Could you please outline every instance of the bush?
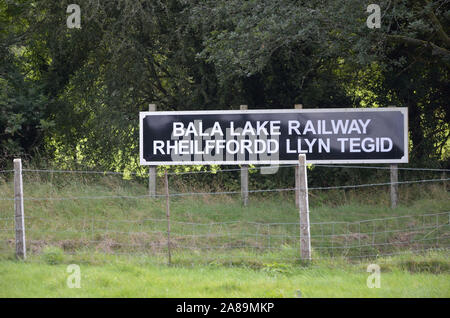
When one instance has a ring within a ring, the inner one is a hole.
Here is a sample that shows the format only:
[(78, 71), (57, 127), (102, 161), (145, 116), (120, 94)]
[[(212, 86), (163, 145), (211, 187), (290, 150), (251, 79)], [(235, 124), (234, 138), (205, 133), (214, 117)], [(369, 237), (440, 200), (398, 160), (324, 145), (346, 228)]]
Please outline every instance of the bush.
[(53, 246), (49, 246), (45, 248), (44, 248), (42, 256), (45, 262), (50, 265), (56, 265), (62, 263), (64, 259), (64, 253), (62, 249), (58, 247)]

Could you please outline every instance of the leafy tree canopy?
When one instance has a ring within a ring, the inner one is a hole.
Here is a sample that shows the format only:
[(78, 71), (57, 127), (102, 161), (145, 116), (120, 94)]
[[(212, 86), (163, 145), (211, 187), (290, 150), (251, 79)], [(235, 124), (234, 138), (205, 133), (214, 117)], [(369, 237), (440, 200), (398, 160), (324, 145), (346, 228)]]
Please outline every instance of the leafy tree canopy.
[(448, 1), (412, 0), (380, 0), (382, 19), (380, 29), (369, 29), (366, 24), (368, 1), (311, 0), (307, 1), (281, 0), (214, 0), (173, 0), (151, 1), (119, 0), (78, 0), (81, 9), (81, 29), (68, 29), (66, 25), (68, 1), (24, 0), (16, 1), (0, 0), (0, 106), (0, 139), (4, 159), (21, 153), (34, 154), (38, 150), (59, 163), (121, 170), (126, 169), (139, 170), (137, 125), (138, 112), (147, 109), (149, 103), (155, 102), (160, 110), (229, 109), (245, 103), (251, 108), (291, 108), (296, 103), (302, 103), (305, 108), (328, 107), (381, 107), (395, 105), (409, 107), (412, 147), (412, 161), (417, 164), (437, 165), (448, 159), (449, 145), (448, 78), (450, 54)]

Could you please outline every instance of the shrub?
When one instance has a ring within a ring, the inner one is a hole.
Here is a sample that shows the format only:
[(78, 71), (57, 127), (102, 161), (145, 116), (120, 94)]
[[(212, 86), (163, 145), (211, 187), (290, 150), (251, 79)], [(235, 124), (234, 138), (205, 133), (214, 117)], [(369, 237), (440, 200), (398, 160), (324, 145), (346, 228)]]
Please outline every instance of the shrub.
[(45, 262), (50, 265), (56, 265), (62, 263), (64, 259), (64, 253), (62, 249), (58, 247), (53, 246), (49, 246), (45, 248), (44, 248), (42, 256)]

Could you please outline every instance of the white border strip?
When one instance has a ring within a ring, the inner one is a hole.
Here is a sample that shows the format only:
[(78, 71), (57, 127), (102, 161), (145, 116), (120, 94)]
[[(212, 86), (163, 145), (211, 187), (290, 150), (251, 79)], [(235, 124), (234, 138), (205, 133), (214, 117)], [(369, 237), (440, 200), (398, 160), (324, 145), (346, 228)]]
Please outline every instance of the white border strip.
[(339, 112), (370, 112), (393, 111), (398, 111), (403, 114), (404, 138), (404, 149), (405, 155), (400, 159), (364, 159), (342, 160), (308, 160), (307, 162), (311, 164), (337, 164), (370, 163), (408, 163), (409, 153), (408, 115), (408, 107), (386, 107), (384, 108), (347, 108), (289, 109), (250, 110), (224, 110), (202, 111), (157, 111), (155, 112), (147, 111), (139, 113), (139, 141), (140, 165), (147, 165), (151, 166), (164, 165), (231, 165), (254, 164), (266, 165), (289, 164), (298, 163), (298, 160), (281, 160), (273, 161), (269, 160), (255, 161), (150, 161), (146, 161), (143, 157), (143, 118), (149, 115), (155, 116), (164, 115), (192, 115), (237, 114), (244, 114), (255, 113), (259, 114), (286, 113), (316, 113)]

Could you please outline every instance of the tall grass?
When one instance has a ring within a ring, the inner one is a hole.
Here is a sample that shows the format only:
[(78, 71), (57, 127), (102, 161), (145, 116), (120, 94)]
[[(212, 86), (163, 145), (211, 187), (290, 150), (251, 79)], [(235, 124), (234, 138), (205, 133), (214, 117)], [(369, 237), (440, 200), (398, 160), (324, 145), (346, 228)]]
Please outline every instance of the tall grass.
[[(33, 256), (26, 263), (12, 260), (0, 260), (0, 279), (2, 286), (0, 290), (0, 297), (183, 297), (310, 297), (450, 297), (448, 255), (433, 252), (422, 255), (410, 254), (376, 260), (381, 268), (381, 288), (368, 288), (366, 282), (369, 274), (366, 270), (369, 262), (350, 263), (344, 259), (325, 259), (315, 260), (307, 266), (283, 264), (279, 262), (261, 263), (256, 266), (241, 265), (228, 267), (213, 263), (191, 267), (173, 265), (169, 267), (155, 263), (154, 258), (141, 256), (124, 256), (93, 253), (70, 255), (59, 253), (52, 249), (38, 256)], [(68, 277), (67, 264), (76, 264), (80, 265), (81, 283), (80, 288), (69, 288), (67, 284)]]
[[(167, 248), (165, 198), (91, 198), (106, 196), (139, 196), (148, 194), (146, 180), (141, 178), (125, 178), (114, 175), (91, 175), (25, 172), (24, 177), (24, 194), (26, 198), (53, 198), (49, 200), (25, 200), (26, 232), (29, 252), (39, 254), (47, 246), (58, 246), (71, 253), (77, 253), (84, 250), (112, 253), (145, 253), (155, 255), (166, 253)], [(294, 192), (251, 193), (249, 207), (242, 207), (239, 195), (195, 195), (171, 197), (172, 247), (177, 252), (174, 257), (188, 263), (201, 261), (241, 263), (246, 260), (262, 258), (267, 260), (284, 259), (293, 262), (297, 261), (298, 249), (298, 211), (294, 203)], [(414, 229), (430, 225), (441, 227), (426, 238), (433, 238), (431, 247), (438, 247), (449, 243), (447, 219), (424, 219), (423, 214), (450, 211), (450, 196), (441, 183), (433, 184), (400, 185), (400, 206), (394, 210), (389, 208), (389, 187), (380, 187), (340, 190), (310, 190), (310, 202), (314, 256), (329, 255), (355, 257), (383, 253), (395, 253), (418, 247), (407, 242), (386, 250), (370, 247), (371, 243), (396, 242), (404, 239), (400, 234), (410, 234)], [(14, 241), (13, 201), (0, 200), (0, 246), (4, 254), (12, 250)], [(208, 192), (221, 190), (218, 184), (190, 184), (176, 176), (170, 176), (170, 193)], [(0, 197), (13, 198), (13, 188), (11, 176), (1, 176), (0, 181)], [(403, 220), (361, 223), (357, 221), (407, 215), (413, 217)], [(367, 247), (351, 249), (345, 248), (357, 243)], [(387, 236), (385, 229), (396, 230)], [(424, 237), (429, 233), (415, 233)]]

